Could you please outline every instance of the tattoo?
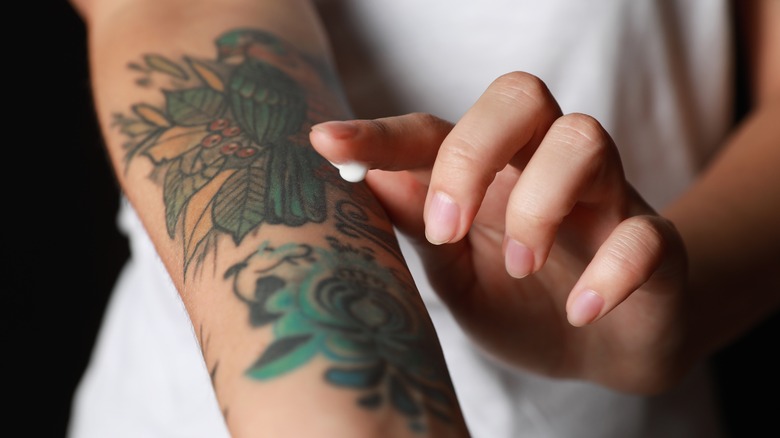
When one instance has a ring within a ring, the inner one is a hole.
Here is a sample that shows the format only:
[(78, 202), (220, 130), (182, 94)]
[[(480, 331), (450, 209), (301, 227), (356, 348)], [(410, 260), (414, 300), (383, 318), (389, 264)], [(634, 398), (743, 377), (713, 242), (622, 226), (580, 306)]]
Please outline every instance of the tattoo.
[(368, 213), (357, 204), (348, 200), (343, 200), (338, 202), (335, 209), (336, 213), (335, 217), (337, 230), (347, 236), (355, 238), (365, 238), (379, 246), (395, 257), (398, 261), (403, 261), (403, 256), (396, 242), (394, 235), (382, 229), (370, 225)]
[[(162, 104), (137, 103), (128, 114), (115, 114), (114, 123), (125, 136), (125, 166), (147, 159), (154, 166), (150, 177), (162, 185), (166, 227), (170, 238), (181, 240), (185, 274), (192, 263), (196, 272), (205, 268), (206, 257), (217, 257), (217, 240), (229, 237), (236, 246), (267, 223), (293, 227), (329, 221), (340, 238), (326, 237), (328, 245), (316, 246), (293, 242), (275, 248), (269, 241), (224, 274), (235, 296), (248, 306), (251, 327), (272, 329), (273, 341), (246, 371), (248, 378), (264, 381), (290, 374), (320, 356), (330, 361), (323, 378), (328, 384), (357, 392), (356, 405), (369, 411), (388, 406), (407, 417), (411, 429), (423, 431), (430, 416), (451, 424), (458, 413), (454, 390), (439, 352), (435, 334), (409, 275), (379, 264), (375, 252), (392, 256), (394, 265), (404, 265), (394, 234), (371, 223), (389, 220), (365, 184), (349, 184), (309, 145), (308, 132), (313, 124), (344, 115), (330, 113), (328, 109), (344, 100), (332, 91), (334, 76), (321, 62), (295, 51), (291, 46), (265, 32), (243, 29), (227, 32), (216, 40), (217, 53), (214, 59), (183, 58), (175, 61), (159, 55), (149, 55), (127, 67), (141, 76), (135, 82), (147, 89), (161, 84)], [(221, 368), (219, 360), (206, 359), (210, 336), (204, 337), (202, 324), (199, 336), (215, 391)]]
[(179, 62), (157, 55), (145, 55), (143, 64), (131, 63), (130, 68), (144, 75), (139, 81), (148, 87), (158, 75), (167, 79), (171, 86), (163, 91), (164, 103), (161, 107), (142, 102), (133, 106), (131, 115), (115, 114), (114, 122), (129, 139), (125, 144), (127, 166), (139, 157), (150, 159), (154, 166), (153, 176), (162, 182), (167, 229), (171, 238), (182, 237), (185, 267), (214, 240), (208, 238), (219, 233), (230, 235), (236, 244), (264, 223), (292, 226), (323, 222), (326, 218), (326, 175), (333, 173), (331, 166), (310, 147), (307, 133), (313, 124), (329, 119), (326, 109), (328, 103), (341, 101), (329, 88), (330, 78), (320, 74), (321, 67), (273, 36), (260, 31), (242, 29), (229, 32), (217, 39), (217, 60), (185, 58)]
[(423, 309), (413, 306), (410, 299), (415, 292), (408, 284), (400, 281), (392, 270), (377, 263), (372, 252), (343, 244), (334, 238), (329, 238), (330, 248), (291, 243), (275, 248), (266, 240), (253, 255), (226, 271), (226, 278), (232, 279), (234, 294), (248, 306), (250, 324), (255, 327), (273, 326), (274, 340), (246, 372), (249, 377), (260, 380), (273, 379), (294, 371), (320, 355), (332, 362), (323, 377), (329, 384), (361, 392), (356, 403), (365, 409), (375, 409), (386, 403), (409, 418), (412, 428), (423, 430), (421, 416), (425, 411), (445, 421), (451, 421), (455, 405), (454, 392), (445, 369), (436, 359), (435, 335), (423, 316)]

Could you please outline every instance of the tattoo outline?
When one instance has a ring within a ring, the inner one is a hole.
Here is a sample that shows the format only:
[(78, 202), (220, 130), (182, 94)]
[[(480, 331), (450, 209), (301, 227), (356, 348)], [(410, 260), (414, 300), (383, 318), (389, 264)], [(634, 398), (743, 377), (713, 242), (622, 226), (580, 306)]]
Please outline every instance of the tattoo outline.
[[(166, 227), (170, 238), (182, 238), (185, 274), (192, 261), (198, 267), (220, 236), (230, 236), (236, 246), (266, 223), (295, 227), (332, 220), (341, 237), (367, 243), (403, 262), (393, 234), (371, 225), (369, 213), (387, 219), (364, 184), (347, 184), (310, 146), (307, 133), (311, 125), (334, 118), (327, 108), (342, 99), (330, 91), (333, 78), (313, 59), (296, 52), (286, 43), (263, 31), (240, 29), (227, 32), (217, 39), (217, 59), (184, 58), (177, 62), (159, 55), (144, 55), (142, 64), (129, 64), (130, 68), (144, 75), (136, 83), (147, 88), (162, 76), (170, 81), (162, 105), (134, 104), (130, 115), (115, 114), (114, 123), (126, 137), (126, 167), (142, 156), (154, 165), (151, 177), (162, 184)], [(370, 246), (357, 248), (330, 237), (327, 247), (289, 243), (275, 249), (267, 240), (259, 249), (224, 273), (235, 295), (248, 306), (252, 328), (271, 327), (275, 338), (245, 374), (254, 380), (267, 380), (291, 373), (319, 355), (332, 362), (323, 378), (336, 387), (361, 391), (356, 405), (368, 410), (387, 405), (406, 416), (412, 429), (425, 430), (424, 413), (451, 423), (458, 407), (445, 365), (439, 362), (435, 335), (422, 310), (413, 305), (414, 284), (395, 270), (379, 265)], [(348, 197), (327, 202), (326, 189), (331, 188)], [(209, 371), (214, 385), (220, 362), (216, 359)], [(248, 287), (241, 278), (250, 278)]]
[(409, 298), (416, 292), (392, 270), (377, 263), (372, 251), (344, 244), (330, 236), (327, 248), (304, 244), (288, 243), (275, 248), (266, 240), (251, 256), (227, 270), (225, 278), (233, 281), (233, 293), (249, 308), (249, 324), (257, 328), (272, 326), (273, 341), (245, 373), (251, 378), (264, 381), (291, 373), (317, 356), (325, 357), (332, 364), (325, 372), (324, 379), (332, 385), (361, 392), (356, 404), (367, 409), (376, 409), (386, 403), (409, 419), (410, 428), (424, 430), (421, 416), (425, 411), (446, 422), (452, 422), (455, 397), (446, 369), (436, 359), (435, 335), (423, 314), (424, 310), (414, 306)]
[(114, 114), (114, 123), (128, 139), (125, 145), (127, 166), (140, 155), (148, 158), (154, 165), (153, 177), (162, 181), (167, 230), (170, 237), (182, 236), (185, 271), (198, 252), (214, 240), (207, 238), (216, 233), (230, 235), (236, 244), (265, 223), (295, 227), (310, 223), (323, 223), (327, 217), (326, 192), (327, 175), (334, 172), (330, 165), (311, 148), (306, 133), (313, 124), (333, 118), (326, 112), (327, 104), (340, 101), (340, 97), (330, 91), (329, 78), (315, 62), (292, 49), (290, 45), (262, 31), (239, 28), (224, 34), (216, 40), (217, 60), (186, 58), (180, 63), (158, 55), (145, 55), (143, 64), (131, 63), (129, 68), (145, 73), (140, 83), (150, 85), (153, 74), (161, 74), (171, 80), (171, 87), (163, 90), (165, 101), (161, 108), (144, 102), (132, 106), (132, 115)]

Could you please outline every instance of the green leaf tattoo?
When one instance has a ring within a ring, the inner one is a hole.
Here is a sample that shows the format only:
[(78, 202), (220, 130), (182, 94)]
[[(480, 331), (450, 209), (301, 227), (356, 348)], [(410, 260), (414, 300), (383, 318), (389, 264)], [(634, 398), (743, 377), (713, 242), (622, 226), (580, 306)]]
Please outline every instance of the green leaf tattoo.
[(217, 228), (232, 235), (235, 242), (239, 244), (243, 237), (263, 221), (266, 212), (261, 207), (265, 205), (266, 183), (263, 170), (252, 165), (234, 172), (220, 189), (214, 199), (214, 223)]
[(171, 238), (183, 236), (185, 270), (195, 255), (195, 250), (212, 234), (227, 233), (237, 245), (249, 234), (265, 223), (292, 226), (324, 222), (327, 216), (325, 168), (331, 167), (309, 146), (307, 132), (311, 125), (327, 118), (320, 110), (333, 102), (333, 93), (328, 90), (330, 78), (320, 73), (317, 65), (277, 38), (257, 30), (240, 29), (226, 33), (216, 41), (217, 56), (215, 60), (184, 59), (176, 61), (157, 55), (145, 55), (143, 64), (131, 63), (131, 69), (144, 73), (147, 85), (154, 76), (170, 81), (172, 89), (162, 89), (164, 104), (160, 106), (144, 103), (135, 104), (130, 115), (115, 114), (114, 122), (126, 136), (127, 164), (141, 156), (151, 160), (163, 186), (167, 230)]
[(193, 126), (204, 125), (221, 117), (226, 108), (226, 104), (224, 95), (208, 87), (190, 89), (178, 91), (166, 91), (166, 109), (172, 121), (177, 124), (183, 126)]
[(144, 57), (144, 61), (149, 69), (164, 73), (180, 79), (188, 79), (187, 72), (175, 63), (162, 56), (152, 54)]
[(421, 415), (426, 411), (443, 420), (451, 422), (456, 403), (446, 370), (436, 359), (435, 335), (419, 309), (410, 304), (415, 291), (392, 270), (378, 264), (370, 251), (345, 245), (330, 237), (330, 248), (314, 247), (303, 244), (288, 244), (274, 248), (267, 241), (252, 255), (226, 272), (226, 278), (232, 279), (234, 294), (248, 306), (250, 323), (256, 327), (273, 326), (274, 340), (246, 372), (249, 377), (260, 380), (279, 378), (293, 372), (320, 354), (332, 363), (323, 377), (329, 384), (361, 392), (356, 404), (364, 408), (374, 409), (387, 404), (409, 418), (411, 427), (422, 429)]

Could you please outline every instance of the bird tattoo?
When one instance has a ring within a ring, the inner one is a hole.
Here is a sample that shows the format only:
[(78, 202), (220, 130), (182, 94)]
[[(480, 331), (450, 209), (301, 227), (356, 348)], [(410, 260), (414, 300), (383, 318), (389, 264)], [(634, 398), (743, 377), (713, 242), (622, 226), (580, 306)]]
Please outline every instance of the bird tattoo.
[(255, 30), (234, 30), (217, 39), (218, 55), (220, 59), (237, 58), (241, 61), (229, 77), (225, 91), (228, 105), (237, 124), (259, 149), (256, 166), (262, 167), (266, 177), (265, 192), (262, 196), (264, 223), (298, 226), (310, 222), (322, 222), (325, 218), (325, 183), (313, 175), (312, 169), (322, 165), (322, 159), (302, 141), (296, 135), (306, 131), (309, 120), (308, 104), (312, 97), (307, 97), (303, 87), (314, 84), (314, 90), (324, 88), (298, 55), (279, 40), (266, 33)]
[(185, 269), (198, 253), (202, 255), (218, 234), (229, 234), (236, 245), (264, 223), (294, 227), (325, 222), (327, 214), (326, 190), (329, 184), (339, 189), (337, 171), (310, 146), (308, 135), (311, 125), (345, 115), (335, 112), (346, 107), (344, 97), (333, 91), (338, 89), (332, 72), (317, 58), (304, 55), (289, 44), (265, 32), (250, 28), (228, 31), (216, 40), (217, 60), (186, 58), (179, 63), (159, 55), (145, 55), (143, 63), (131, 63), (128, 67), (144, 76), (135, 82), (148, 86), (160, 79), (168, 79), (170, 87), (161, 89), (166, 99), (162, 106), (145, 103), (132, 105), (132, 115), (114, 114), (114, 122), (127, 137), (125, 159), (129, 166), (140, 155), (150, 159), (155, 167), (150, 176), (162, 182), (167, 230), (171, 238), (183, 238)]

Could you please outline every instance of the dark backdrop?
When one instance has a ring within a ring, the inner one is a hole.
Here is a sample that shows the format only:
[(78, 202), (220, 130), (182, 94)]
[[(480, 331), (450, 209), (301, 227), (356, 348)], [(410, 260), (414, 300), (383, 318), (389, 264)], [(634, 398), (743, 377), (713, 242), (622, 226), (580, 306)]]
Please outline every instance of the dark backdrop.
[[(18, 422), (24, 436), (60, 437), (64, 434), (73, 391), (84, 371), (112, 284), (128, 254), (127, 243), (114, 227), (119, 191), (108, 163), (95, 121), (90, 93), (86, 56), (86, 35), (82, 22), (64, 0), (51, 0), (43, 2), (21, 2), (29, 10), (15, 16), (33, 18), (6, 40), (5, 78), (3, 161), (3, 234), (11, 239), (2, 246), (4, 277), (12, 278), (4, 290), (9, 299), (3, 308), (11, 348), (3, 355), (11, 391), (6, 393), (12, 422)], [(780, 328), (780, 317), (776, 317), (715, 357), (726, 420), (737, 437), (759, 436), (776, 428), (775, 416), (779, 407), (780, 360), (776, 357)], [(739, 100), (740, 114), (748, 103), (743, 92)]]
[[(89, 88), (84, 25), (65, 0), (47, 0), (38, 2), (17, 2), (6, 7), (6, 21), (18, 24), (3, 46), (3, 131), (5, 135), (2, 150), (3, 187), (2, 228), (4, 236), (10, 237), (11, 245), (3, 245), (3, 273), (12, 280), (3, 290), (11, 298), (2, 307), (12, 348), (2, 355), (12, 391), (3, 398), (10, 403), (3, 418), (19, 424), (17, 436), (44, 437), (63, 437), (72, 393), (86, 365), (110, 290), (127, 254), (127, 243), (114, 227), (119, 191), (109, 166), (97, 128)], [(4, 425), (4, 429), (14, 431), (10, 425)]]

